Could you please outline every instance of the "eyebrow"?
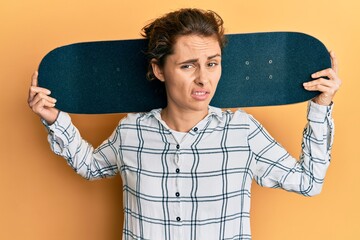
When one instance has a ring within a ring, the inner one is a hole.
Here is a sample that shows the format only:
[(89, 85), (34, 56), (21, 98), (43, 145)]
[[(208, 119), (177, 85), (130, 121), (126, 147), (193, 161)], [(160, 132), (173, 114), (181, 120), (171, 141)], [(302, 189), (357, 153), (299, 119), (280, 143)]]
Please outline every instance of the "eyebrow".
[[(187, 60), (186, 60), (177, 64), (181, 65), (179, 64), (193, 63), (198, 61), (198, 59), (189, 59)], [(221, 57), (221, 54), (217, 54), (207, 57), (208, 60), (218, 57)]]

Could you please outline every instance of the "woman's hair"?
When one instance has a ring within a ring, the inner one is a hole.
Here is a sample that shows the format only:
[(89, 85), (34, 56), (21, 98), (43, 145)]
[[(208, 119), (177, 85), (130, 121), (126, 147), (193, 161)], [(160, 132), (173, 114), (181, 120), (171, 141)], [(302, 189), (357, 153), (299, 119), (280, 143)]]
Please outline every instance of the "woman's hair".
[(143, 33), (142, 34), (145, 38), (149, 40), (147, 55), (149, 62), (147, 76), (149, 80), (157, 79), (153, 72), (151, 61), (155, 60), (159, 67), (163, 67), (167, 56), (173, 53), (173, 48), (178, 36), (195, 35), (207, 37), (213, 36), (217, 38), (221, 49), (223, 49), (226, 41), (224, 34), (223, 21), (219, 15), (212, 11), (207, 11), (199, 9), (193, 9), (187, 8), (185, 9), (181, 9), (177, 11), (171, 12), (161, 17), (156, 19), (142, 29)]

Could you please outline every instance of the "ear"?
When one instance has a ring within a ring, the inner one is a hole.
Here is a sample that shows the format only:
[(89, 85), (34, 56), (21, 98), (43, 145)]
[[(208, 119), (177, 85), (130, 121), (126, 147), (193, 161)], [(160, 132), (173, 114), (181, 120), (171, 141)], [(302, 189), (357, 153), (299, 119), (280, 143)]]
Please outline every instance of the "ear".
[(164, 76), (163, 71), (158, 64), (157, 60), (156, 59), (152, 59), (151, 62), (152, 69), (154, 74), (156, 78), (163, 82), (165, 81), (165, 80)]

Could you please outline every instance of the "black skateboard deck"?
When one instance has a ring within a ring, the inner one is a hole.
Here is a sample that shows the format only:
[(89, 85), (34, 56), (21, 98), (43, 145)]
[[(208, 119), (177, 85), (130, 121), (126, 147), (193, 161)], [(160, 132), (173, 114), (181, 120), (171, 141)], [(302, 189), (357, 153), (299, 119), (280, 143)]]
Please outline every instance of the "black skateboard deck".
[[(89, 42), (72, 44), (54, 49), (44, 57), (39, 66), (39, 86), (50, 89), (53, 97), (57, 99), (57, 108), (63, 111), (71, 113), (84, 113), (88, 114), (142, 112), (166, 106), (166, 99), (163, 85), (158, 81), (150, 81), (146, 80), (147, 61), (144, 53), (147, 47), (147, 40), (143, 39), (128, 40)], [(303, 89), (302, 83), (311, 80), (311, 74), (320, 70), (331, 67), (331, 59), (325, 46), (317, 39), (306, 34), (293, 32), (265, 32), (267, 33), (227, 34), (228, 42), (222, 54), (222, 75), (214, 97), (210, 104), (222, 108), (231, 108), (290, 104), (306, 101), (316, 96), (319, 92), (309, 92)]]

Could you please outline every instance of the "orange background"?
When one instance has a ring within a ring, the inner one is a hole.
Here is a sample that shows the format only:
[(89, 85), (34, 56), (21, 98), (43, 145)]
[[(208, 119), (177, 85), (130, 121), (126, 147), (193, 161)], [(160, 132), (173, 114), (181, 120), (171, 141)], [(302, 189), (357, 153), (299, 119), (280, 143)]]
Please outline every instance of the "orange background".
[[(360, 228), (359, 215), (360, 211), (359, 144), (360, 127), (359, 98), (360, 2), (356, 0), (305, 0), (299, 1), (277, 0), (269, 1), (183, 0), (161, 1), (115, 0), (111, 1), (71, 0), (54, 1), (44, 0), (21, 1), (1, 0), (0, 5), (0, 79), (1, 83), (0, 106), (1, 146), (0, 177), (0, 239), (24, 239), (33, 240), (64, 239), (71, 240), (88, 239), (121, 239), (122, 227), (122, 190), (120, 177), (99, 181), (89, 182), (74, 173), (63, 159), (52, 154), (46, 140), (46, 133), (37, 116), (32, 113), (26, 104), (30, 78), (44, 55), (55, 47), (81, 41), (138, 38), (140, 30), (149, 20), (181, 7), (197, 7), (214, 10), (222, 16), (228, 33), (271, 31), (298, 31), (307, 33), (321, 39), (329, 49), (336, 50), (340, 65), (340, 76), (343, 80), (343, 85), (335, 99), (335, 110), (336, 132), (331, 164), (322, 193), (314, 198), (308, 198), (284, 191), (261, 188), (254, 183), (252, 201), (252, 223), (253, 239), (257, 240), (350, 239), (360, 239)], [(302, 129), (305, 123), (306, 102), (288, 106), (253, 108), (245, 109), (265, 125), (275, 138), (295, 156), (299, 155)], [(111, 133), (122, 115), (72, 115), (74, 122), (88, 141), (96, 146)]]

